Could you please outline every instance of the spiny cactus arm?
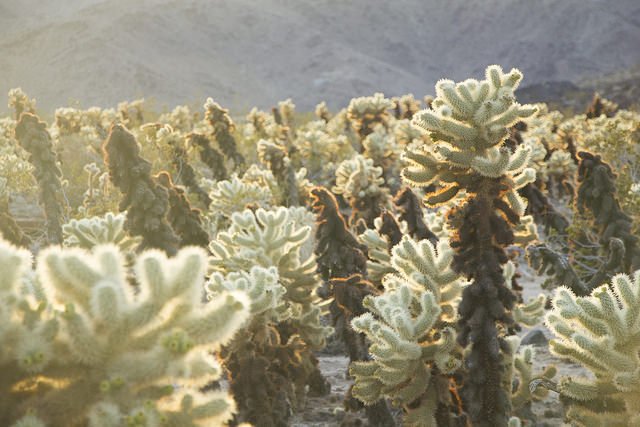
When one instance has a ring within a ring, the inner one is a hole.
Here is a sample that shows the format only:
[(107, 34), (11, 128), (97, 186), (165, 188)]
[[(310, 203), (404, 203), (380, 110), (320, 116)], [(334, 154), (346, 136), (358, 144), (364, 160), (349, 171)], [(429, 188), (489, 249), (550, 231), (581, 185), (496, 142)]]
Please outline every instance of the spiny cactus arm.
[[(545, 367), (543, 371), (534, 376), (532, 367), (535, 354), (535, 349), (531, 346), (527, 346), (516, 348), (512, 347), (513, 355), (513, 377), (517, 379), (518, 386), (512, 391), (511, 401), (514, 412), (518, 413), (526, 404), (544, 399), (548, 394), (548, 390), (543, 387), (538, 387), (532, 390), (530, 384), (532, 381), (542, 379), (546, 381), (552, 381), (558, 371), (554, 365)], [(520, 339), (515, 339), (516, 343), (519, 343)]]
[(292, 315), (281, 297), (286, 293), (286, 288), (279, 283), (278, 270), (274, 267), (264, 268), (255, 266), (248, 272), (241, 271), (230, 273), (226, 277), (217, 272), (211, 276), (206, 286), (208, 299), (213, 299), (220, 292), (237, 290), (245, 292), (251, 300), (251, 306), (252, 322), (269, 320), (278, 322), (286, 319)]
[(352, 227), (360, 217), (365, 220), (368, 227), (373, 227), (373, 222), (381, 213), (383, 208), (389, 207), (389, 192), (387, 188), (383, 187), (384, 181), (382, 168), (374, 166), (373, 160), (357, 154), (354, 158), (341, 162), (336, 171), (336, 184), (332, 190), (335, 194), (342, 194), (351, 206), (352, 210), (349, 222)]
[(199, 133), (192, 132), (187, 135), (187, 142), (188, 146), (195, 147), (199, 155), (200, 160), (211, 170), (213, 177), (217, 180), (223, 180), (228, 179), (224, 156), (219, 151), (212, 147), (209, 138)]
[(382, 93), (377, 93), (372, 96), (355, 98), (351, 100), (346, 112), (347, 116), (352, 127), (358, 134), (361, 140), (372, 132), (376, 124), (381, 124), (386, 127), (391, 116), (388, 111), (395, 106), (392, 101), (385, 98)]
[(15, 109), (15, 119), (19, 120), (22, 113), (25, 112), (35, 114), (35, 108), (36, 102), (35, 98), (30, 99), (27, 95), (20, 87), (11, 89), (8, 93), (8, 107)]

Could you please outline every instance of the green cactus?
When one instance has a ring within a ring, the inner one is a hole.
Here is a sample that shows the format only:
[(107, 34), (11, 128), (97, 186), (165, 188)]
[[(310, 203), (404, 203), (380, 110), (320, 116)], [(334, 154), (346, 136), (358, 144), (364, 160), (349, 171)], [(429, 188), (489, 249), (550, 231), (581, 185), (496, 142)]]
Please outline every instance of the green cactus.
[(589, 296), (579, 297), (566, 287), (557, 288), (553, 300), (553, 308), (546, 317), (546, 323), (557, 337), (549, 343), (551, 351), (560, 357), (582, 365), (594, 375), (587, 377), (563, 377), (555, 388), (565, 398), (568, 405), (567, 416), (573, 425), (589, 427), (594, 426), (640, 426), (640, 411), (637, 406), (640, 401), (640, 271), (636, 271), (632, 276), (622, 274), (614, 276), (610, 284), (605, 284), (593, 290)]
[(151, 250), (138, 255), (134, 270), (139, 289), (135, 290), (128, 283), (124, 255), (113, 245), (98, 245), (90, 252), (82, 249), (51, 247), (38, 254), (36, 270), (32, 271), (30, 254), (1, 241), (0, 246), (0, 296), (5, 303), (0, 310), (0, 394), (0, 425), (32, 425), (79, 426), (190, 426), (219, 425), (228, 420), (234, 411), (234, 400), (223, 391), (203, 394), (198, 389), (219, 376), (222, 371), (209, 353), (231, 339), (249, 317), (249, 299), (241, 292), (225, 292), (204, 306), (201, 301), (207, 263), (205, 252), (197, 248), (185, 248), (174, 258), (167, 258), (161, 251)]

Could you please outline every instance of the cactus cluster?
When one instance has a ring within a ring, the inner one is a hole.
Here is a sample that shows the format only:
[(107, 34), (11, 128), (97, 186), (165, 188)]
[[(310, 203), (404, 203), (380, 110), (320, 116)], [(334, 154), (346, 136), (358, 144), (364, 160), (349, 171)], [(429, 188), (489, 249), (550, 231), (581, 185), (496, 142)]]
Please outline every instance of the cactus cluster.
[(0, 262), (3, 275), (0, 281), (0, 293), (5, 303), (0, 311), (0, 340), (3, 344), (0, 354), (0, 388), (3, 398), (0, 404), (0, 423), (9, 426), (39, 425), (94, 426), (202, 426), (222, 423), (230, 418), (235, 408), (234, 400), (224, 391), (203, 394), (198, 388), (221, 375), (221, 368), (208, 352), (229, 341), (249, 317), (249, 300), (243, 292), (226, 292), (204, 306), (201, 300), (207, 263), (205, 254), (201, 249), (187, 248), (171, 258), (156, 250), (144, 252), (137, 257), (134, 268), (138, 291), (129, 286), (123, 254), (115, 245), (97, 245), (90, 251), (77, 248), (50, 247), (39, 254), (33, 271), (30, 253), (0, 241)]

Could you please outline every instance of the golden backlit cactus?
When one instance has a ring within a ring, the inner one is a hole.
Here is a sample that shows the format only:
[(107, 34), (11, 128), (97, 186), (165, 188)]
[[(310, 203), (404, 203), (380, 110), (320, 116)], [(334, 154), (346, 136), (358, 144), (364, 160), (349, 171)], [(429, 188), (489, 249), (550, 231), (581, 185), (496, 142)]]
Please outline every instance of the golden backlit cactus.
[(203, 249), (185, 248), (174, 258), (168, 258), (160, 251), (154, 250), (141, 253), (135, 261), (135, 278), (140, 287), (136, 291), (129, 283), (123, 254), (113, 245), (98, 245), (91, 251), (75, 248), (50, 247), (39, 254), (34, 272), (30, 254), (0, 240), (0, 295), (5, 303), (0, 309), (0, 394), (0, 424), (10, 426), (32, 425), (79, 426), (146, 426), (163, 425), (179, 427), (220, 425), (230, 419), (235, 407), (233, 399), (225, 392), (201, 393), (200, 388), (221, 375), (221, 369), (209, 352), (229, 341), (249, 317), (249, 300), (243, 292), (224, 292), (207, 304), (201, 303), (207, 259)]

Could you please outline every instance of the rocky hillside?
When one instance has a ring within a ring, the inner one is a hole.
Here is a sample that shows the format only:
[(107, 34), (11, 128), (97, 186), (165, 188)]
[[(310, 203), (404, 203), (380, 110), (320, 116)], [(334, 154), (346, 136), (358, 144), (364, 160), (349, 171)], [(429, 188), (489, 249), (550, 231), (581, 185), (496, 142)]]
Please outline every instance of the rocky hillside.
[(631, 67), (640, 63), (640, 3), (636, 0), (453, 0), (346, 0), (69, 0), (48, 3), (39, 0), (0, 1), (0, 94), (19, 85), (46, 109), (76, 100), (83, 106), (112, 105), (121, 100), (152, 94), (160, 104), (199, 103), (209, 95), (238, 111), (257, 105), (263, 108), (291, 96), (300, 109), (309, 109), (322, 99), (333, 107), (342, 106), (352, 97), (382, 91), (389, 96), (411, 92), (418, 96), (431, 92), (436, 80), (445, 75), (455, 80), (470, 75), (480, 75), (488, 63), (500, 63), (506, 68), (516, 66), (524, 71), (527, 85), (558, 81), (574, 82)]

